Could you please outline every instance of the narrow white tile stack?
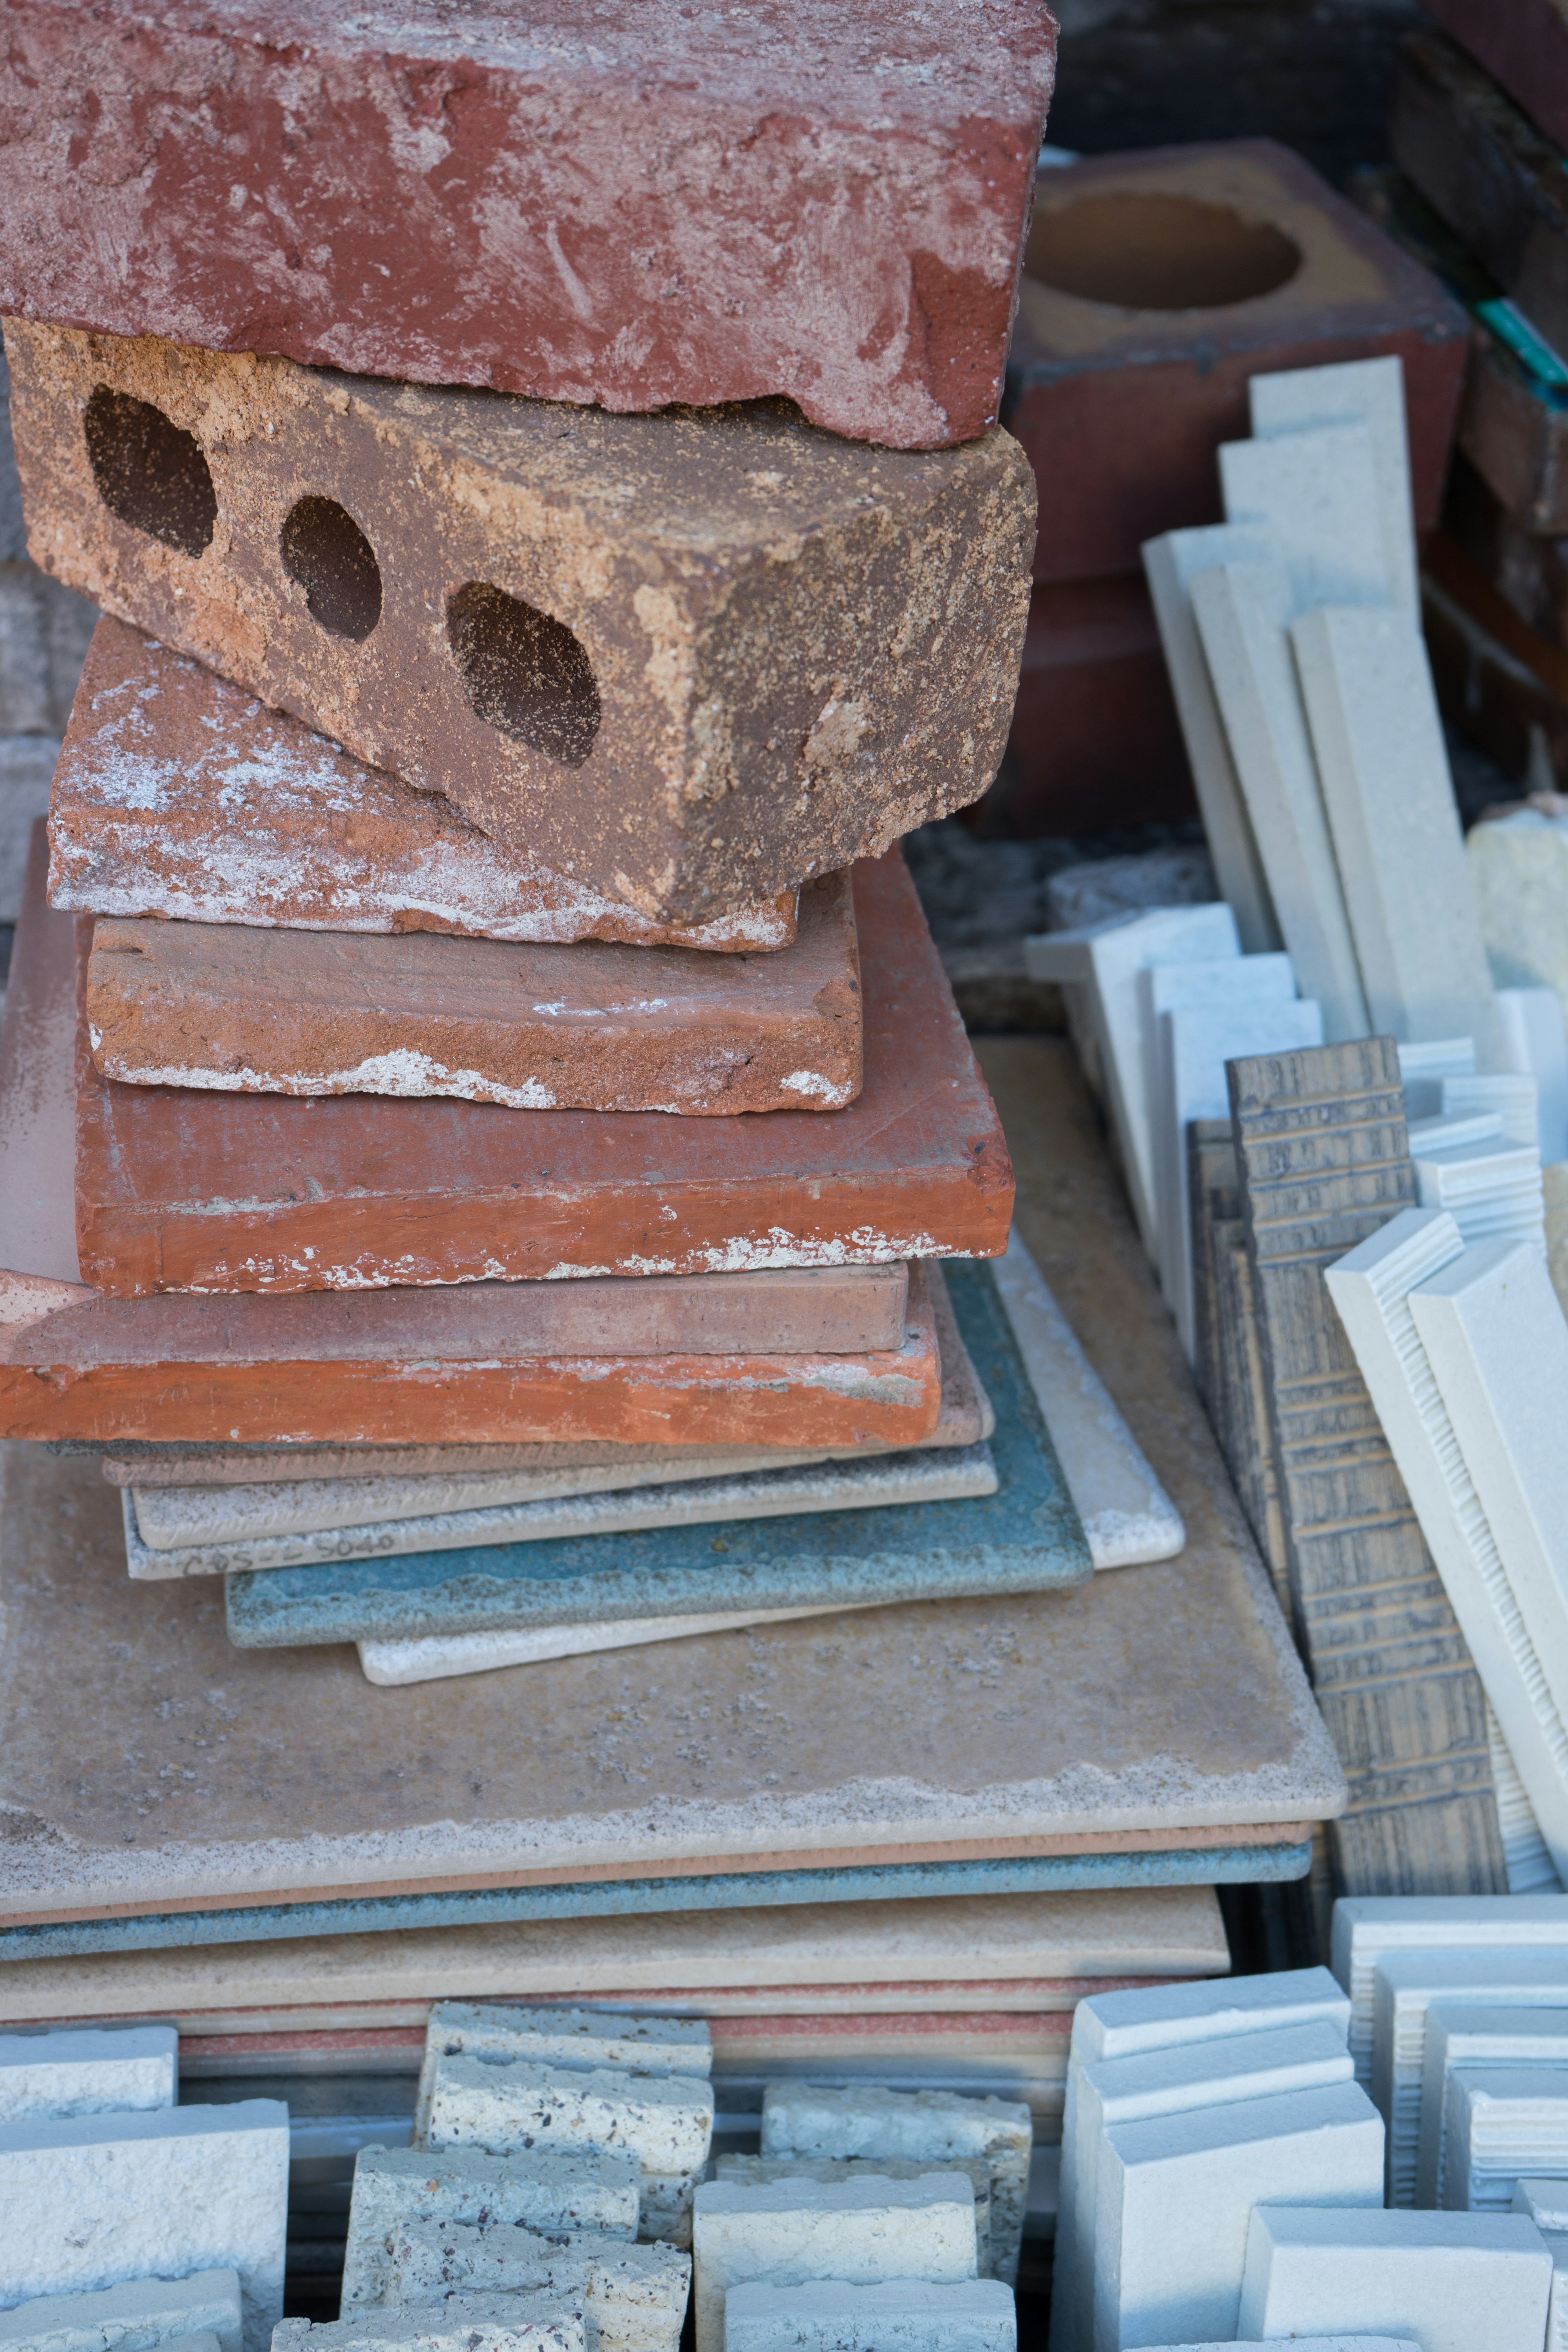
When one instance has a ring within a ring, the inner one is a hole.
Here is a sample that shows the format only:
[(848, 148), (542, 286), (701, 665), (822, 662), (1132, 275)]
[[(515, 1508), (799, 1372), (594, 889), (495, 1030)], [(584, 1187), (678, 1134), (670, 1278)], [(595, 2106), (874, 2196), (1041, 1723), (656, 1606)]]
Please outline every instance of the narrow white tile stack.
[(1069, 2061), (1052, 2297), (1051, 2352), (1120, 2352), (1120, 2347), (1235, 2336), (1249, 2211), (1258, 2198), (1381, 2202), (1384, 2128), (1354, 2076), (1346, 2040), (1352, 2002), (1326, 1969), (1108, 1993), (1078, 2004)]
[(1558, 2171), (1568, 2164), (1568, 2065), (1536, 2063), (1506, 2066), (1462, 2067), (1448, 2074), (1444, 2098), (1444, 2142), (1436, 2202), (1445, 2210), (1465, 2212), (1509, 2212), (1518, 2179), (1532, 2173)]
[(288, 2108), (274, 2100), (177, 2106), (177, 2034), (171, 2025), (0, 2034), (0, 2341), (8, 2352), (98, 2352), (111, 2344), (143, 2352), (191, 2336), (216, 2336), (223, 2352), (265, 2352), (282, 2307), (289, 2156)]
[(437, 2151), (465, 2148), (503, 2156), (533, 2149), (542, 2139), (553, 2151), (634, 2158), (639, 2167), (640, 2236), (689, 2245), (693, 2193), (709, 2160), (714, 2116), (710, 2038), (701, 2021), (638, 2018), (580, 2010), (493, 2009), (438, 2002), (431, 2010), (415, 2123), (415, 2146)]
[(1415, 2206), (1426, 2210), (1447, 2202), (1441, 2193), (1446, 2146), (1447, 2094), (1456, 2077), (1474, 2071), (1524, 2064), (1568, 2067), (1568, 2008), (1495, 2009), (1438, 2000), (1428, 2004), (1417, 2142)]

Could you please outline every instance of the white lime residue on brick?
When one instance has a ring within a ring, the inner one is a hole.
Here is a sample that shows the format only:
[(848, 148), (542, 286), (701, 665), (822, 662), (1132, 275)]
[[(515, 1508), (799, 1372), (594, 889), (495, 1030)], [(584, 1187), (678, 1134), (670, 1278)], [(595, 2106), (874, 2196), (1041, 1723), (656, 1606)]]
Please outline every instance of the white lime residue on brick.
[(693, 2211), (694, 2288), (697, 2352), (725, 2352), (724, 2298), (730, 2287), (751, 2281), (789, 2287), (828, 2278), (857, 2285), (918, 2278), (949, 2284), (977, 2275), (973, 2190), (966, 2176), (934, 2168), (913, 2181), (896, 2181), (870, 2177), (837, 2182), (704, 2183), (697, 2191)]
[(388, 2234), (400, 2225), (423, 2221), (513, 2225), (537, 2231), (595, 2230), (615, 2240), (635, 2240), (638, 2225), (640, 2169), (634, 2157), (596, 2152), (535, 2150), (502, 2158), (477, 2148), (426, 2149), (367, 2147), (361, 2150), (355, 2164), (341, 2302), (344, 2311), (381, 2300)]
[(590, 2338), (606, 2352), (677, 2352), (689, 2294), (691, 2258), (666, 2244), (630, 2244), (591, 2231), (542, 2235), (514, 2225), (484, 2225), (419, 2220), (393, 2229), (386, 2241), (385, 2302), (408, 2305), (439, 2302), (457, 2296), (488, 2299), (521, 2294), (583, 2307)]
[(414, 2119), (416, 2142), (426, 2133), (437, 2059), (462, 2055), (490, 2060), (513, 2060), (579, 2069), (629, 2068), (650, 2074), (708, 2076), (711, 2070), (711, 2042), (705, 2021), (631, 2015), (582, 2007), (493, 2006), (450, 2001), (432, 2005)]
[(762, 2154), (916, 2158), (933, 2164), (955, 2158), (984, 2158), (991, 2172), (991, 2251), (994, 2274), (1011, 2285), (1016, 2279), (1033, 2135), (1031, 2111), (1022, 2103), (937, 2091), (900, 2092), (868, 2084), (841, 2090), (780, 2082), (765, 2087), (762, 2127)]
[[(715, 2158), (715, 2177), (721, 2180), (763, 2183), (795, 2179), (834, 2181), (871, 2176), (903, 2180), (919, 2179), (932, 2169), (930, 2161), (906, 2158), (765, 2157), (727, 2152)], [(974, 2193), (978, 2276), (992, 2279), (990, 2167), (984, 2158), (942, 2158), (942, 2168), (961, 2171), (970, 2179)]]
[(910, 2279), (857, 2285), (834, 2280), (783, 2288), (762, 2283), (742, 2283), (726, 2291), (724, 2320), (726, 2352), (1016, 2352), (1016, 2307), (1013, 2293), (995, 2280), (975, 2279), (947, 2284)]
[(289, 2147), (288, 2108), (279, 2101), (250, 2100), (220, 2106), (191, 2105), (153, 2113), (110, 2114), (0, 2125), (0, 2209), (6, 2220), (0, 2248), (0, 2309), (37, 2297), (104, 2288), (132, 2279), (225, 2268), (240, 2274), (243, 2352), (264, 2352), (281, 2313)]
[(67, 2029), (37, 2033), (0, 2033), (0, 2124), (33, 2117), (65, 2117), (100, 2112), (166, 2109), (174, 2105), (176, 2095), (178, 2035), (172, 2024), (122, 2028)]
[(233, 2270), (215, 2268), (173, 2282), (147, 2278), (90, 2293), (46, 2296), (0, 2313), (0, 2352), (173, 2352), (176, 2345), (191, 2345), (199, 2336), (225, 2352), (240, 2352), (241, 2314), (239, 2277)]

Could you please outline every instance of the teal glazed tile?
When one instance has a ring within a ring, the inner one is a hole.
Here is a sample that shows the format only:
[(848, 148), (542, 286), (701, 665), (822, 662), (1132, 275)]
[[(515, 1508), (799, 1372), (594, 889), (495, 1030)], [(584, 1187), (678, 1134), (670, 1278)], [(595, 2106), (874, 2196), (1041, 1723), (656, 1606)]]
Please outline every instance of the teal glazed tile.
[(959, 1328), (997, 1415), (990, 1444), (999, 1480), (994, 1495), (966, 1499), (440, 1551), (235, 1573), (227, 1579), (227, 1634), (237, 1648), (315, 1645), (724, 1611), (952, 1599), (1078, 1587), (1091, 1577), (1090, 1553), (988, 1265), (951, 1261), (943, 1267)]
[(315, 1936), (501, 1924), (541, 1919), (866, 1900), (1293, 1881), (1309, 1874), (1311, 1844), (1302, 1842), (1224, 1847), (731, 1874), (352, 1898), (23, 1926), (0, 1930), (0, 1963)]

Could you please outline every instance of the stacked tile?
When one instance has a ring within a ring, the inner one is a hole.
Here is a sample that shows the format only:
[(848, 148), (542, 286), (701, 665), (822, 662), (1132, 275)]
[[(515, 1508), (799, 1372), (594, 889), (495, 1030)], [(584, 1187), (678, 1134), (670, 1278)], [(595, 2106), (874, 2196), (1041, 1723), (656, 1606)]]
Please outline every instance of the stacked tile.
[(209, 2105), (177, 2102), (177, 2034), (167, 2025), (0, 2035), (0, 2167), (9, 2218), (0, 2264), (0, 2340), (15, 2352), (86, 2352), (89, 2346), (120, 2346), (132, 2352), (180, 2344), (189, 2352), (266, 2352), (282, 2309), (289, 2140), (287, 2108), (269, 2099)]
[[(37, 559), (102, 607), (53, 786), (47, 913), (34, 877), (5, 1104), (21, 1204), (0, 1240), (7, 1280), (3, 1423), (15, 1435), (153, 1449), (264, 1449), (268, 1469), (311, 1487), (293, 1507), (216, 1465), (124, 1509), (132, 1575), (226, 1573), (237, 1643), (467, 1639), (459, 1669), (906, 1596), (943, 1598), (1081, 1581), (1093, 1565), (1011, 1343), (1004, 1412), (1042, 1466), (1005, 1530), (971, 1510), (1017, 1484), (987, 1447), (992, 1408), (963, 1352), (1000, 1315), (984, 1277), (950, 1316), (932, 1260), (1001, 1252), (1012, 1198), (1005, 1149), (893, 844), (986, 789), (1001, 753), (1016, 682), (1035, 516), (1030, 469), (994, 413), (1055, 37), (1043, 7), (1026, 31), (983, 11), (969, 31), (961, 113), (916, 10), (889, 37), (906, 169), (942, 187), (943, 268), (994, 281), (944, 362), (870, 378), (841, 233), (833, 246), (840, 324), (805, 345), (783, 289), (753, 297), (763, 339), (744, 361), (687, 317), (678, 352), (626, 368), (625, 334), (663, 333), (652, 284), (670, 272), (728, 317), (750, 215), (737, 189), (669, 201), (634, 289), (573, 275), (582, 302), (614, 304), (617, 334), (563, 373), (542, 362), (559, 286), (521, 287), (484, 233), (465, 238), (462, 304), (437, 322), (407, 297), (407, 251), (383, 291), (320, 300), (254, 352), (222, 292), (278, 266), (226, 216), (192, 214), (210, 290), (171, 311), (159, 273), (127, 260), (79, 301), (50, 262), (79, 184), (39, 154), (0, 260), (17, 464)], [(775, 100), (789, 76), (847, 185), (870, 187), (864, 72), (831, 16), (790, 39), (704, 49), (690, 86), (677, 18), (559, 53), (552, 90), (598, 127), (624, 71), (652, 73), (704, 122)], [(256, 173), (329, 209), (373, 181), (433, 254), (454, 234), (450, 200), (374, 134), (347, 178), (259, 142)], [(490, 70), (510, 130), (488, 134), (510, 208), (552, 210), (552, 172), (521, 128), (536, 79), (500, 19)], [(374, 36), (350, 29), (317, 58), (307, 111), (397, 67)], [(217, 20), (179, 66), (154, 42), (133, 72), (178, 107), (230, 56)], [(899, 268), (912, 318), (929, 254), (879, 241), (877, 315)], [(817, 184), (788, 140), (775, 159), (807, 239)], [(50, 1201), (75, 1097), (75, 1232)], [(354, 1468), (404, 1475), (422, 1446), (425, 1486), (366, 1494)], [(276, 1594), (261, 1579), (331, 1565), (355, 1570)], [(706, 1527), (753, 1527), (727, 1572)], [(382, 1679), (416, 1678), (431, 1663), (377, 1656)], [(603, 1534), (649, 1536), (609, 1569)], [(477, 337), (468, 304), (494, 298), (494, 332)], [(89, 44), (55, 74), (96, 72)]]

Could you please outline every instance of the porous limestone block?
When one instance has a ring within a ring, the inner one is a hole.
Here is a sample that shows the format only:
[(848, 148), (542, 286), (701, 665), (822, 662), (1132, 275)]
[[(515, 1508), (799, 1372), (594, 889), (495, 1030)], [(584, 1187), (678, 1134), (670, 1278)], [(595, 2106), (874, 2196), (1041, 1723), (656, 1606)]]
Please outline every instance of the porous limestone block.
[(281, 2313), (289, 2143), (288, 2110), (279, 2101), (250, 2100), (230, 2105), (15, 2123), (0, 2126), (0, 2208), (7, 2216), (0, 2268), (0, 2308), (40, 2296), (99, 2290), (136, 2278), (227, 2268), (238, 2273), (242, 2307), (242, 2352), (264, 2352)]
[(518, 2060), (489, 2060), (460, 2055), (437, 2059), (430, 2095), (426, 2145), (437, 2148), (468, 2145), (500, 2154), (531, 2147), (546, 2132), (552, 2145), (633, 2155), (640, 2168), (641, 2236), (686, 2238), (693, 2190), (709, 2157), (714, 2112), (711, 2085), (693, 2076), (660, 2076), (609, 2068), (574, 2071)]
[(1359, 422), (1367, 431), (1374, 469), (1385, 578), (1393, 602), (1414, 614), (1418, 604), (1418, 580), (1403, 362), (1396, 354), (1251, 376), (1247, 390), (1254, 438), (1267, 439), (1312, 427)]
[(822, 2280), (790, 2287), (749, 2281), (729, 2288), (724, 2300), (725, 2352), (1015, 2352), (1017, 2337), (1016, 2298), (1000, 2282), (983, 2278), (945, 2284), (913, 2278), (864, 2285)]
[(1249, 814), (1214, 691), (1192, 608), (1189, 582), (1197, 574), (1226, 562), (1269, 562), (1279, 551), (1266, 534), (1230, 524), (1174, 530), (1143, 543), (1142, 557), (1220, 894), (1233, 908), (1243, 951), (1253, 955), (1278, 949), (1280, 935)]
[(1238, 2333), (1269, 2338), (1358, 2330), (1411, 2336), (1428, 2352), (1542, 2352), (1553, 2270), (1551, 2256), (1533, 2223), (1519, 2216), (1303, 2210), (1283, 2198), (1271, 2204), (1260, 2199), (1249, 2226)]
[[(900, 2180), (920, 2179), (931, 2168), (928, 2162), (913, 2158), (873, 2158), (770, 2157), (728, 2152), (715, 2158), (715, 2177), (721, 2180), (766, 2183), (796, 2179), (829, 2182), (869, 2177)], [(984, 2280), (995, 2276), (991, 2242), (991, 2168), (984, 2158), (942, 2158), (942, 2169), (964, 2172), (973, 2186), (978, 2276)]]
[(1545, 2233), (1562, 2234), (1568, 2231), (1568, 2176), (1522, 2177), (1515, 2181), (1510, 2210), (1525, 2216)]
[(1098, 2210), (1100, 2168), (1104, 2133), (1109, 2126), (1349, 2082), (1353, 2072), (1341, 2025), (1326, 2017), (1306, 2022), (1184, 2043), (1078, 2065), (1071, 2137), (1063, 2148), (1063, 2177), (1071, 2171), (1074, 2228), (1069, 2236), (1058, 2229), (1054, 2262), (1053, 2295), (1061, 2283), (1069, 2313), (1079, 2315), (1074, 2341), (1088, 2350), (1096, 2289), (1096, 2248), (1092, 2220)]
[(1568, 2065), (1534, 2063), (1454, 2068), (1448, 2074), (1443, 2089), (1444, 2133), (1436, 2205), (1447, 2211), (1506, 2212), (1511, 2208), (1515, 2184), (1530, 2167), (1555, 2173), (1568, 2168)]
[(991, 2173), (991, 2250), (995, 2276), (1011, 2285), (1016, 2278), (1033, 2139), (1032, 2117), (1026, 2105), (936, 2090), (905, 2093), (869, 2084), (837, 2089), (805, 2084), (773, 2083), (764, 2087), (760, 2151), (765, 2156), (898, 2157), (937, 2162), (954, 2158), (984, 2158)]
[(1384, 534), (1384, 509), (1373, 433), (1360, 418), (1273, 431), (1250, 440), (1223, 444), (1216, 454), (1227, 522), (1266, 531), (1278, 547), (1298, 610), (1330, 604), (1372, 608), (1403, 596), (1403, 625), (1412, 625), (1408, 562), (1393, 555)]
[(705, 921), (884, 849), (915, 826), (977, 799), (994, 777), (1011, 720), (1028, 607), (1037, 493), (1023, 451), (999, 428), (949, 450), (905, 451), (848, 444), (770, 405), (636, 418), (456, 389), (418, 388), (144, 337), (118, 341), (13, 319), (6, 322), (14, 432), (37, 562), (112, 613), (333, 739), (355, 757), (448, 798), (496, 840), (658, 920)]
[(162, 2352), (221, 2352), (220, 2339), (213, 2330), (199, 2330), (191, 2334), (168, 2340)]
[(200, 2337), (221, 2347), (221, 2352), (241, 2352), (241, 2285), (235, 2271), (217, 2268), (170, 2281), (146, 2277), (93, 2293), (47, 2296), (0, 2312), (0, 2352), (170, 2352)]
[(1159, 1027), (1162, 1118), (1156, 1135), (1158, 1217), (1163, 1262), (1171, 1266), (1167, 1297), (1189, 1362), (1195, 1347), (1195, 1307), (1193, 1285), (1190, 1172), (1185, 1133), (1192, 1120), (1228, 1117), (1229, 1100), (1226, 1065), (1234, 1059), (1322, 1045), (1329, 1014), (1316, 1001), (1269, 1001), (1184, 1005), (1161, 1014)]
[(62, 2029), (44, 2033), (0, 2033), (0, 2125), (34, 2117), (66, 2117), (102, 2112), (167, 2109), (176, 2102), (179, 2034), (172, 2024), (113, 2028)]
[[(1428, 2005), (1419, 2114), (1415, 2203), (1418, 2210), (1433, 2210), (1444, 2201), (1440, 2195), (1446, 2137), (1446, 2090), (1453, 2073), (1522, 2063), (1568, 2065), (1568, 1985), (1565, 1981), (1563, 2009), (1476, 2009), (1460, 2002), (1434, 2001)], [(1568, 2225), (1541, 2222), (1542, 2228)]]
[[(1388, 2123), (1388, 2204), (1397, 2208), (1411, 2208), (1415, 2201), (1427, 2016), (1434, 2000), (1462, 2000), (1469, 2007), (1498, 2009), (1561, 2007), (1568, 1986), (1568, 1975), (1560, 1954), (1540, 1948), (1508, 1949), (1491, 1947), (1386, 1951), (1376, 1962), (1373, 1972), (1373, 2096)], [(1512, 1902), (1552, 1899), (1549, 1897), (1494, 1898)]]
[(1093, 2312), (1082, 2281), (1092, 2281), (1094, 2212), (1092, 2190), (1080, 2207), (1078, 2184), (1094, 2178), (1099, 2137), (1089, 2131), (1080, 2095), (1085, 2067), (1101, 2062), (1242, 2035), (1327, 2021), (1343, 2039), (1351, 2014), (1351, 2002), (1326, 1968), (1094, 1994), (1075, 2008), (1066, 2090), (1054, 2265), (1050, 2352), (1073, 2352), (1092, 2343)]
[(1384, 2165), (1384, 2125), (1363, 2092), (1352, 2082), (1112, 2126), (1104, 2133), (1100, 2160), (1095, 2222), (1096, 2271), (1093, 2342), (1097, 2352), (1237, 2334), (1249, 2216), (1260, 2201), (1381, 2207)]
[(1402, 1039), (1475, 1035), (1483, 1067), (1497, 1067), (1501, 1051), (1489, 968), (1468, 877), (1447, 753), (1425, 645), (1406, 609), (1379, 612), (1337, 604), (1300, 614), (1290, 633), (1322, 793), (1373, 1030)]
[(283, 2319), (272, 2332), (271, 2352), (591, 2352), (583, 2305), (521, 2295), (491, 2301), (455, 2296), (443, 2305), (362, 2309), (335, 2323), (313, 2323), (304, 2318)]
[(415, 2139), (422, 2138), (428, 2126), (430, 2099), (438, 2059), (458, 2055), (492, 2060), (521, 2059), (531, 2063), (587, 2069), (631, 2068), (643, 2073), (705, 2076), (711, 2074), (712, 2056), (710, 2029), (702, 2019), (630, 2015), (584, 2007), (536, 2008), (438, 2001), (430, 2010), (415, 2114)]
[(387, 2237), (394, 2229), (420, 2221), (520, 2226), (536, 2231), (595, 2230), (616, 2241), (635, 2239), (638, 2225), (640, 2168), (631, 2156), (536, 2148), (500, 2157), (479, 2148), (372, 2147), (362, 2148), (355, 2160), (342, 2292), (343, 2309), (380, 2301)]
[(1368, 1034), (1363, 988), (1288, 635), (1295, 605), (1284, 563), (1222, 564), (1194, 578), (1190, 593), (1202, 644), (1256, 836), (1283, 940), (1302, 993), (1322, 1004), (1326, 1035), (1331, 1043)]
[(697, 2352), (725, 2352), (724, 2298), (730, 2287), (752, 2281), (784, 2288), (828, 2278), (857, 2285), (914, 2278), (950, 2284), (977, 2276), (973, 2190), (966, 2176), (933, 2168), (908, 2182), (872, 2178), (828, 2183), (796, 2181), (751, 2185), (726, 2181), (704, 2182), (697, 2191), (693, 2214), (694, 2294)]
[(522, 2294), (584, 2310), (593, 2352), (677, 2352), (690, 2289), (691, 2258), (666, 2244), (629, 2244), (590, 2231), (542, 2235), (514, 2224), (423, 2220), (397, 2224), (387, 2233), (382, 2302), (410, 2306), (462, 2296), (486, 2302)]

